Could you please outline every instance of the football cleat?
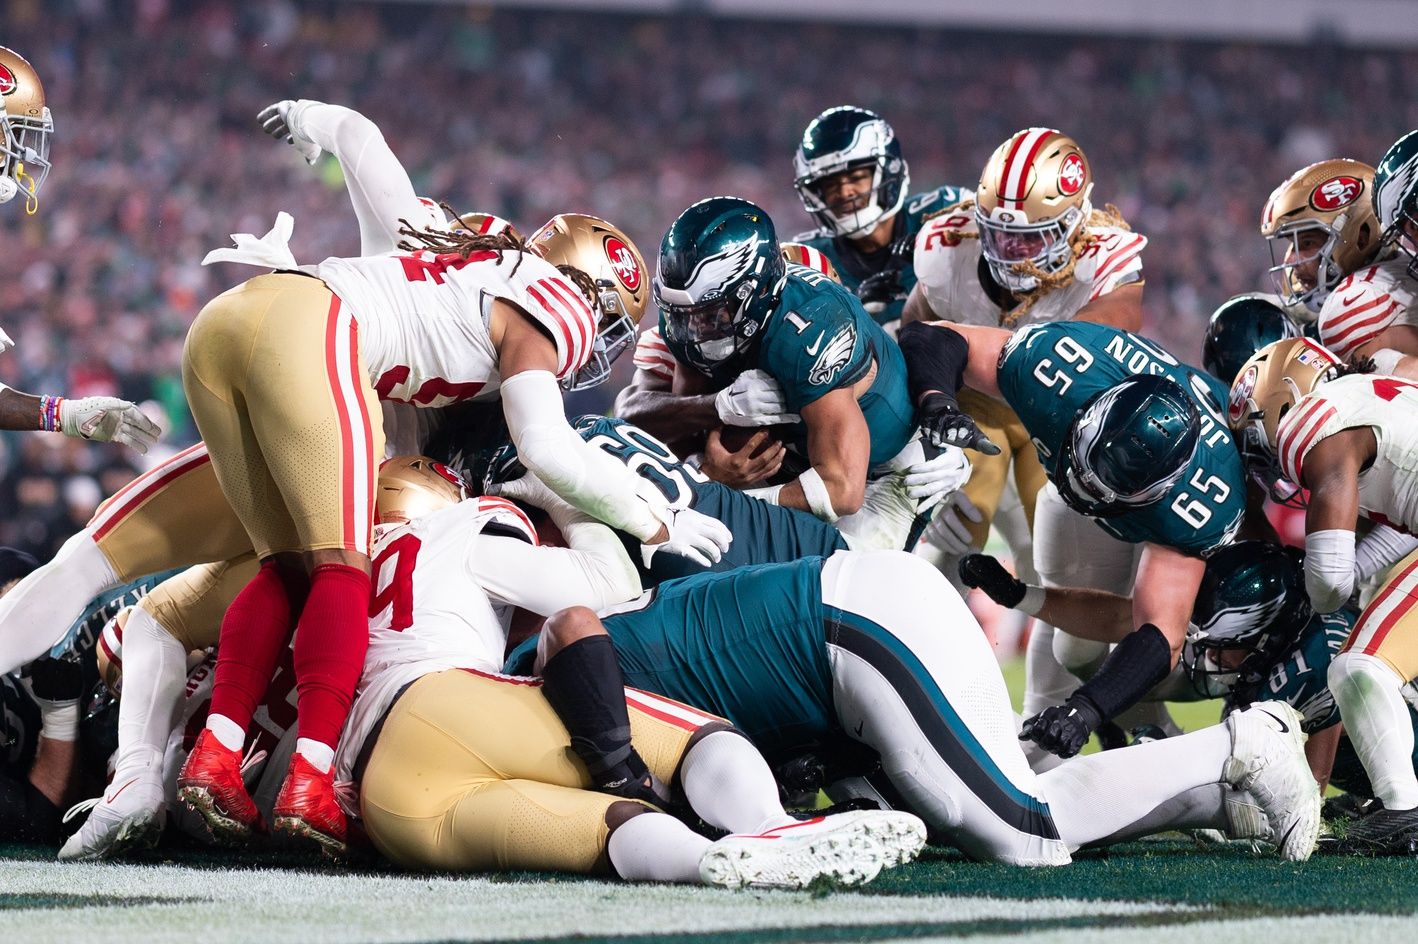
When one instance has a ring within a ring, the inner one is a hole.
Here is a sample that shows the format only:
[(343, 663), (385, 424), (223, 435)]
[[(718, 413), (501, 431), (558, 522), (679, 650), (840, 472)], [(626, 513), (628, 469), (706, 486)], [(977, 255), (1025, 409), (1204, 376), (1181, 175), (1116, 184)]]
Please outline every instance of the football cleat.
[(315, 840), (328, 854), (342, 856), (347, 848), (347, 823), (345, 814), (339, 804), (332, 771), (320, 772), (300, 754), (292, 754), (289, 770), (275, 801), (273, 810), (275, 830), (288, 835)]
[(1315, 849), (1320, 824), (1321, 798), (1318, 785), (1311, 774), (1303, 749), (1305, 737), (1301, 729), (1302, 717), (1288, 703), (1267, 700), (1227, 716), (1226, 723), (1232, 734), (1232, 752), (1223, 769), (1223, 776), (1235, 789), (1247, 791), (1263, 811), (1270, 826), (1270, 838), (1284, 859), (1300, 862), (1308, 859)]
[(159, 771), (150, 767), (136, 770), (131, 776), (117, 775), (103, 796), (97, 800), (83, 826), (64, 843), (58, 855), (60, 861), (86, 861), (110, 858), (127, 851), (152, 848), (159, 841), (165, 822), (165, 797)]
[(178, 776), (178, 798), (202, 817), (216, 841), (228, 843), (242, 843), (249, 839), (253, 832), (264, 831), (264, 823), (244, 784), (241, 769), (241, 754), (222, 745), (210, 731), (203, 729)]
[(844, 885), (858, 885), (872, 880), (884, 869), (913, 859), (925, 843), (925, 823), (911, 814), (892, 811), (860, 811), (829, 816), (821, 816), (751, 835), (732, 834), (712, 844), (700, 860), (700, 874), (705, 883), (733, 888), (745, 887), (802, 889), (823, 877)]
[(1335, 854), (1366, 856), (1418, 855), (1418, 809), (1398, 810), (1389, 810), (1376, 803), (1376, 809), (1349, 825), (1343, 837), (1332, 846)]

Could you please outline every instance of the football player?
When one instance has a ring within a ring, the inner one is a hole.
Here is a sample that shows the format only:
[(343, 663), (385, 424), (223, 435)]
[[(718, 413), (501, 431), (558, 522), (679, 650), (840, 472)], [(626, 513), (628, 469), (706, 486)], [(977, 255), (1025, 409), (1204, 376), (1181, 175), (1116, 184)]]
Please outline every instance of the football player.
[[(1133, 597), (1133, 630), (1113, 649), (1060, 632), (1052, 640), (1055, 655), (1071, 672), (1091, 679), (1075, 692), (1071, 678), (1051, 689), (1034, 674), (1028, 681), (1026, 732), (1044, 748), (1067, 757), (1077, 752), (1092, 731), (1135, 703), (1171, 670), (1184, 642), (1189, 613), (1204, 571), (1204, 556), (1234, 539), (1245, 518), (1247, 481), (1241, 457), (1221, 415), (1226, 388), (1202, 371), (1183, 364), (1152, 341), (1114, 327), (1076, 321), (1033, 324), (1016, 331), (980, 326), (917, 323), (903, 328), (900, 341), (912, 370), (913, 393), (922, 409), (922, 424), (938, 441), (975, 433), (973, 420), (960, 412), (953, 395), (962, 381), (979, 392), (1001, 399), (1020, 418), (1050, 478), (1041, 493), (1035, 534), (1045, 582), (1094, 587)], [(1067, 697), (1064, 707), (1041, 707)]]
[[(50, 170), (49, 154), (53, 123), (39, 76), (29, 62), (13, 50), (0, 46), (0, 204), (24, 194), (27, 214), (33, 215), (39, 207), (39, 192)], [(162, 431), (133, 404), (117, 398), (100, 396), (76, 399), (26, 394), (0, 384), (0, 429), (58, 431), (68, 436), (103, 442), (116, 441), (145, 454)], [(0, 329), (0, 354), (15, 345), (8, 335)]]
[[(1030, 128), (1019, 131), (997, 147), (983, 169), (973, 198), (932, 215), (916, 238), (915, 261), (918, 283), (906, 305), (902, 324), (935, 320), (1012, 329), (1035, 323), (1074, 320), (1097, 322), (1136, 332), (1141, 324), (1142, 254), (1148, 239), (1133, 232), (1112, 207), (1096, 209), (1091, 201), (1094, 183), (1089, 160), (1076, 140), (1054, 129)], [(1082, 535), (1048, 530), (1042, 546), (1036, 544), (1037, 502), (1046, 477), (1028, 431), (1008, 405), (975, 389), (962, 390), (960, 404), (1001, 452), (997, 455), (972, 454), (972, 480), (937, 511), (917, 550), (956, 583), (960, 556), (983, 547), (994, 524), (1011, 547), (1012, 557), (1028, 576), (1037, 571), (1048, 584), (1075, 584), (1107, 579), (1071, 541), (1097, 530), (1089, 528)], [(1030, 696), (1025, 712), (1035, 713), (1075, 683), (1052, 655), (1052, 628), (1036, 624), (1026, 653)], [(1011, 514), (997, 515), (1002, 503)], [(1094, 661), (1096, 652), (1077, 657)]]
[(947, 840), (976, 858), (1022, 865), (1064, 865), (1078, 846), (1130, 833), (1134, 824), (1176, 796), (1223, 782), (1250, 791), (1271, 819), (1274, 838), (1288, 859), (1308, 857), (1318, 828), (1320, 796), (1304, 762), (1297, 716), (1287, 705), (1267, 703), (1237, 714), (1223, 726), (1125, 751), (1090, 755), (1035, 776), (1016, 738), (1017, 727), (995, 656), (963, 601), (938, 571), (918, 558), (898, 551), (842, 552), (831, 556), (677, 579), (601, 618), (582, 607), (551, 618), (539, 641), (546, 659), (608, 633), (628, 684), (706, 706), (747, 734), (770, 761), (794, 757), (803, 750), (855, 742), (868, 748), (905, 802)]
[[(1277, 342), (1261, 350), (1247, 363), (1233, 385), (1228, 413), (1232, 427), (1277, 464), (1286, 478), (1307, 490), (1305, 580), (1311, 603), (1321, 614), (1338, 610), (1353, 594), (1360, 568), (1354, 533), (1360, 516), (1408, 532), (1418, 528), (1418, 508), (1414, 507), (1413, 453), (1418, 436), (1414, 407), (1418, 405), (1418, 385), (1394, 377), (1343, 370), (1334, 354), (1306, 339)], [(1412, 609), (1418, 564), (1418, 552), (1408, 554), (1387, 576), (1375, 597), (1365, 607), (1343, 650), (1332, 661), (1327, 677), (1345, 725), (1382, 806), (1349, 831), (1355, 842), (1375, 847), (1404, 849), (1418, 833), (1418, 781), (1411, 759), (1414, 737), (1405, 696), (1418, 672), (1418, 616)]]
[(1418, 132), (1409, 132), (1392, 145), (1380, 161), (1373, 176), (1372, 204), (1380, 234), (1374, 262), (1351, 271), (1332, 291), (1319, 314), (1319, 340), (1340, 358), (1356, 363), (1372, 358), (1376, 372), (1418, 379), (1418, 313), (1414, 313), (1418, 295), (1418, 182)]
[[(1374, 167), (1349, 159), (1332, 159), (1311, 164), (1295, 172), (1271, 193), (1262, 210), (1260, 232), (1266, 238), (1273, 264), (1269, 272), (1286, 312), (1312, 331), (1333, 291), (1345, 277), (1375, 260), (1381, 248), (1380, 229), (1373, 205)], [(1340, 305), (1331, 311), (1332, 315), (1348, 306)]]
[(506, 634), (493, 607), (518, 604), (544, 613), (558, 601), (612, 602), (619, 592), (588, 578), (598, 570), (583, 559), (598, 546), (614, 554), (619, 546), (605, 527), (586, 518), (555, 517), (574, 548), (539, 547), (528, 523), (508, 530), (497, 523), (512, 507), (499, 499), (462, 500), (461, 490), (424, 460), (395, 460), (379, 480), (378, 519), (386, 528), (376, 547), (377, 591), (370, 607), (370, 642), (360, 688), (337, 761), (342, 777), (357, 785), (357, 806), (373, 844), (394, 862), (409, 867), (465, 870), (532, 869), (614, 873), (626, 879), (802, 887), (822, 875), (853, 883), (871, 879), (882, 866), (908, 860), (924, 843), (924, 826), (904, 814), (855, 813), (800, 822), (784, 813), (771, 772), (746, 740), (721, 720), (684, 705), (632, 690), (617, 698), (621, 715), (660, 783), (677, 783), (692, 810), (710, 824), (734, 834), (714, 844), (646, 804), (591, 791), (595, 782), (571, 755), (584, 753), (576, 735), (561, 725), (538, 680), (498, 675)]
[(840, 275), (843, 286), (856, 294), (871, 317), (893, 331), (916, 280), (913, 262), (914, 240), (928, 214), (961, 202), (968, 189), (946, 185), (908, 199), (910, 173), (893, 128), (877, 114), (859, 107), (837, 106), (820, 113), (806, 128), (794, 156), (794, 185), (805, 207), (820, 228), (795, 237), (796, 242), (822, 253)]

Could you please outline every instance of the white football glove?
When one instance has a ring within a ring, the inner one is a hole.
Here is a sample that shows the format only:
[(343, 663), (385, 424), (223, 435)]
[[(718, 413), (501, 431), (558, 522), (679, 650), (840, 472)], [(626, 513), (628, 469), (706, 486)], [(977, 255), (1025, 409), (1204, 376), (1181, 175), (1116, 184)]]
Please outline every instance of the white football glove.
[(721, 422), (727, 425), (749, 427), (801, 422), (799, 416), (789, 411), (783, 391), (776, 379), (768, 372), (756, 369), (741, 373), (731, 384), (716, 395), (715, 406)]
[(924, 512), (935, 506), (951, 493), (963, 487), (971, 476), (971, 466), (962, 449), (953, 446), (937, 447), (918, 437), (906, 445), (890, 462), (890, 467), (903, 475), (907, 495), (918, 503), (918, 512)]
[(732, 543), (733, 535), (729, 528), (720, 520), (689, 509), (660, 508), (656, 511), (668, 529), (668, 538), (660, 544), (645, 544), (641, 546), (642, 560), (647, 568), (651, 566), (651, 560), (656, 553), (661, 551), (686, 558), (708, 568), (719, 561)]
[(486, 490), (488, 494), (519, 501), (547, 511), (556, 503), (565, 502), (547, 487), (536, 474), (527, 471), (519, 478), (505, 482), (490, 483)]
[(941, 551), (957, 556), (963, 556), (973, 550), (973, 540), (965, 519), (978, 524), (984, 520), (983, 514), (966, 495), (963, 490), (956, 490), (943, 501), (926, 533), (926, 540)]
[(290, 100), (281, 100), (260, 111), (257, 117), (262, 131), (291, 145), (310, 165), (314, 165), (322, 152), (322, 147), (300, 133), (299, 116), (307, 103)]
[(145, 454), (162, 432), (158, 426), (146, 417), (136, 405), (118, 398), (98, 396), (78, 399), (63, 399), (59, 405), (59, 417), (60, 429), (65, 435), (100, 442), (118, 442)]
[(0, 331), (0, 354), (14, 347), (15, 343), (2, 328)]

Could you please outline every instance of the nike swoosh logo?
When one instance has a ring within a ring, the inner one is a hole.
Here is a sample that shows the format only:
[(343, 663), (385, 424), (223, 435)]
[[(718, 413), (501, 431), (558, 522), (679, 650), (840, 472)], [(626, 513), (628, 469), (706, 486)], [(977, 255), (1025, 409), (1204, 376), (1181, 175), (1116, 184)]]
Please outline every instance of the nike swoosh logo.
[(806, 348), (806, 351), (809, 356), (816, 356), (820, 347), (821, 342), (826, 331), (818, 333), (819, 334), (812, 345)]
[(1340, 302), (1342, 306), (1347, 307), (1364, 297), (1364, 293), (1362, 291), (1348, 298), (1341, 298)]
[(1290, 734), (1290, 729), (1287, 723), (1282, 719), (1276, 716), (1272, 715), (1270, 716), (1279, 724), (1281, 733)]

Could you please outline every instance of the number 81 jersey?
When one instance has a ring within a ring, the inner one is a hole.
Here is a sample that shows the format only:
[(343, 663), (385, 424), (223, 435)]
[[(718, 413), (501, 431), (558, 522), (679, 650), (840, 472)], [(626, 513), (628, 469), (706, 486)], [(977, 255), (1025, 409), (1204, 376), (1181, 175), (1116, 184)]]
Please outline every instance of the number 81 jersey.
[(1157, 374), (1173, 380), (1196, 401), (1202, 420), (1201, 438), (1191, 463), (1171, 491), (1159, 502), (1093, 520), (1114, 537), (1133, 543), (1151, 542), (1194, 554), (1206, 553), (1233, 540), (1245, 510), (1246, 477), (1243, 463), (1222, 415), (1228, 392), (1220, 382), (1200, 369), (1185, 365), (1155, 343), (1121, 329), (1101, 324), (1071, 321), (1031, 325), (1016, 332), (1006, 344), (999, 363), (998, 384), (1005, 399), (1023, 421), (1049, 477), (1057, 483), (1065, 472), (1059, 460), (1066, 434), (1076, 414), (1095, 396), (1134, 375)]

